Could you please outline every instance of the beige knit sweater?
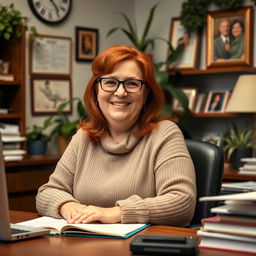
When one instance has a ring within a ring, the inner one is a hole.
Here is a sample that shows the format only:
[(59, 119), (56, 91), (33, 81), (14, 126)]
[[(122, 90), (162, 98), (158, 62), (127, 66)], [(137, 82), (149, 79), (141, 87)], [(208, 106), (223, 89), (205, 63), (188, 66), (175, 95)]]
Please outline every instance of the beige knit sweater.
[(161, 121), (158, 128), (148, 135), (141, 138), (137, 138), (131, 135), (123, 143), (117, 143), (109, 137), (102, 139), (101, 143), (95, 144), (90, 143), (85, 132), (80, 129), (73, 138), (57, 165), (55, 170), (51, 176), (48, 183), (39, 188), (38, 194), (36, 199), (37, 209), (40, 214), (59, 218), (59, 208), (64, 202), (73, 201), (88, 205), (94, 205), (102, 207), (112, 207), (119, 204), (122, 211), (122, 223), (145, 223), (179, 225), (187, 225), (193, 216), (195, 206), (196, 194), (195, 176), (193, 164), (185, 144), (183, 136), (177, 126), (170, 121)]

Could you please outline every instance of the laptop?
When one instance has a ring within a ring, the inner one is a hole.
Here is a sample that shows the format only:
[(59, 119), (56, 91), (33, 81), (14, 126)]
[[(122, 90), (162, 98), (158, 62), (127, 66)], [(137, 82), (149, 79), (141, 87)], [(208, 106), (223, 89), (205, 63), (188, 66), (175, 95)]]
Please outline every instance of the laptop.
[(0, 136), (0, 241), (13, 241), (31, 238), (31, 237), (35, 237), (44, 235), (49, 234), (50, 230), (44, 229), (33, 228), (20, 225), (12, 224), (10, 224), (9, 213), (9, 209), (8, 198), (6, 182), (6, 177), (4, 164), (2, 152), (2, 146), (1, 133)]

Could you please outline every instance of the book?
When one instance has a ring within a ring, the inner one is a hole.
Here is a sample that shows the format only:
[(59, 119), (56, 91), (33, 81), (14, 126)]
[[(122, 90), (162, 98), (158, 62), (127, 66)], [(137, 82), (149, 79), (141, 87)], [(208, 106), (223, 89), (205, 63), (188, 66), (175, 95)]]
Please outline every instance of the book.
[(43, 228), (50, 229), (50, 234), (55, 235), (81, 236), (97, 237), (120, 238), (127, 238), (144, 229), (151, 224), (123, 224), (119, 223), (111, 224), (93, 223), (85, 224), (68, 224), (65, 219), (58, 219), (50, 217), (45, 216), (41, 217), (27, 221), (19, 223), (19, 224), (28, 226), (33, 227), (39, 227)]
[(21, 149), (9, 149), (7, 150), (3, 150), (3, 156), (8, 156), (12, 155), (10, 156), (17, 155), (25, 155), (26, 153), (26, 151)]
[(239, 222), (242, 223), (255, 223), (256, 225), (256, 218), (250, 217), (252, 218), (248, 217), (235, 216), (229, 215), (220, 215), (218, 216), (221, 221)]
[(8, 155), (3, 157), (5, 162), (10, 161), (19, 161), (24, 159), (24, 156), (22, 155)]
[(256, 170), (256, 164), (244, 164), (242, 167), (246, 169)]
[(249, 221), (247, 222), (241, 222), (238, 220), (234, 221), (226, 220), (221, 219), (219, 216), (213, 216), (215, 217), (210, 217), (202, 219), (202, 225), (201, 229), (205, 231), (209, 231), (216, 232), (231, 234), (237, 235), (252, 236), (256, 237), (256, 223), (253, 223)]
[(256, 165), (256, 158), (254, 157), (250, 157), (246, 158), (241, 158), (240, 161), (245, 164), (254, 165)]
[(256, 201), (256, 191), (251, 191), (253, 192), (239, 193), (229, 194), (225, 195), (207, 196), (199, 198), (199, 201), (203, 202), (206, 201), (214, 201), (231, 200), (238, 200), (236, 201), (249, 200)]
[(244, 236), (232, 235), (220, 233), (210, 232), (199, 230), (198, 229), (197, 234), (197, 235), (201, 237), (200, 242), (198, 247), (201, 248), (206, 248), (224, 250), (240, 252), (247, 253), (255, 253), (256, 251), (256, 237), (248, 237)]
[(204, 101), (206, 94), (204, 93), (199, 93), (197, 97), (196, 105), (195, 108), (194, 112), (197, 113), (199, 113), (201, 109), (202, 105), (204, 102)]
[(0, 131), (2, 135), (20, 135), (19, 128), (19, 126), (17, 125), (12, 124), (0, 123)]
[(26, 137), (13, 135), (14, 136), (4, 135), (2, 137), (2, 142), (8, 142), (6, 143), (11, 142), (21, 142), (26, 140)]
[(210, 210), (211, 213), (228, 215), (250, 217), (256, 217), (256, 204), (246, 204), (248, 205), (242, 204), (226, 204), (220, 206), (212, 207)]
[(221, 191), (227, 192), (229, 191), (232, 195), (232, 192), (245, 192), (256, 191), (256, 181), (247, 181), (243, 182), (239, 182), (225, 183), (222, 184)]
[(14, 81), (14, 75), (12, 74), (0, 74), (0, 81)]
[(256, 168), (255, 170), (243, 168), (244, 167), (240, 167), (238, 173), (243, 174), (253, 175), (256, 174)]

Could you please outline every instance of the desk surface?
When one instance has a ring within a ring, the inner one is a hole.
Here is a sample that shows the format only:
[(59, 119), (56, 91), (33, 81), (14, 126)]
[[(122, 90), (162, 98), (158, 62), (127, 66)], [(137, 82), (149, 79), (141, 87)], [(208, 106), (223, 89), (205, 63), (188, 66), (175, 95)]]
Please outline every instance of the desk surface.
[[(46, 256), (85, 256), (128, 256), (132, 255), (129, 249), (129, 244), (133, 237), (126, 239), (89, 238), (79, 237), (67, 237), (48, 236), (44, 237), (10, 243), (0, 243), (0, 255), (9, 256), (25, 256), (29, 255)], [(158, 226), (151, 226), (139, 233), (140, 234), (174, 235), (186, 236), (187, 235), (196, 237), (196, 230), (192, 229), (181, 228), (156, 225)], [(38, 217), (37, 213), (33, 213), (14, 211), (10, 211), (11, 221), (14, 223), (19, 222)], [(213, 256), (217, 255), (228, 256), (237, 256), (242, 254), (231, 252), (220, 251), (212, 250), (200, 249), (197, 254), (199, 256)]]

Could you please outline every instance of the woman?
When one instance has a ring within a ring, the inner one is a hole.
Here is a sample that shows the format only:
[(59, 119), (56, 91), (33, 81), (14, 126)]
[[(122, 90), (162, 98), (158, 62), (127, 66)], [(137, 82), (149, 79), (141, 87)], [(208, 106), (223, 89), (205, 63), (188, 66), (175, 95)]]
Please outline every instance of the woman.
[(54, 172), (50, 177), (49, 182), (40, 188), (37, 197), (37, 209), (40, 214), (55, 217), (63, 217), (71, 223), (88, 223), (94, 221), (99, 221), (103, 223), (144, 223), (186, 225), (190, 222), (194, 212), (196, 193), (194, 167), (186, 146), (181, 132), (172, 121), (161, 121), (159, 114), (163, 105), (164, 97), (162, 90), (157, 84), (154, 77), (154, 69), (150, 56), (130, 46), (114, 46), (104, 51), (96, 57), (92, 65), (93, 74), (86, 88), (84, 99), (91, 120), (80, 124), (80, 128), (75, 135), (58, 163)]
[(230, 59), (244, 59), (244, 47), (245, 43), (244, 32), (244, 25), (243, 21), (239, 20), (236, 20), (232, 22), (231, 27), (231, 46), (230, 55)]

